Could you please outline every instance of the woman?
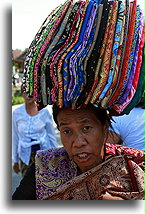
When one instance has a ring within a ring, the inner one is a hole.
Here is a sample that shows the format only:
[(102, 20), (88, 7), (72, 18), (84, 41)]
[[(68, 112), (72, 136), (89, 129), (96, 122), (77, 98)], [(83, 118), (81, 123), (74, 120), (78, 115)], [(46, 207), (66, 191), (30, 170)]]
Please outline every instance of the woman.
[(143, 152), (138, 150), (105, 143), (107, 139), (108, 129), (110, 122), (111, 115), (116, 115), (118, 116), (125, 113), (127, 107), (132, 104), (132, 98), (135, 98), (134, 104), (140, 101), (143, 82), (143, 70), (141, 70), (142, 60), (142, 51), (143, 45), (142, 40), (144, 36), (143, 25), (143, 15), (141, 9), (137, 4), (136, 0), (130, 3), (129, 0), (118, 1), (98, 0), (91, 0), (77, 1), (69, 0), (58, 7), (49, 15), (36, 35), (30, 46), (25, 60), (24, 79), (23, 83), (26, 93), (38, 103), (40, 109), (49, 104), (53, 105), (53, 114), (59, 130), (64, 147), (43, 151), (38, 151), (36, 156), (35, 163), (29, 171), (14, 194), (13, 199), (63, 200), (61, 199), (71, 200), (75, 199), (80, 200), (102, 199), (107, 200), (127, 200), (143, 199), (143, 172), (142, 168), (143, 156)]
[[(37, 199), (41, 200), (45, 199), (52, 200), (70, 200), (74, 199), (79, 200), (89, 200), (93, 199), (104, 200), (110, 200), (143, 199), (143, 152), (138, 150), (120, 146), (115, 146), (110, 144), (106, 144), (108, 129), (110, 122), (107, 114), (105, 110), (101, 110), (95, 107), (90, 103), (86, 108), (73, 110), (69, 107), (59, 109), (56, 105), (53, 109), (54, 120), (56, 121), (61, 137), (62, 143), (64, 147), (37, 152), (35, 163), (28, 172), (17, 189), (13, 196), (13, 200), (33, 200)], [(36, 175), (35, 172), (35, 168), (36, 166)], [(87, 189), (85, 188), (87, 183)]]
[(57, 143), (58, 144), (56, 139), (55, 130), (53, 126), (53, 122), (49, 112), (46, 108), (39, 111), (38, 110), (37, 104), (23, 92), (22, 91), (22, 95), (25, 101), (25, 104), (21, 105), (21, 106), (13, 111), (12, 141), (13, 161), (13, 169), (15, 173), (17, 173), (21, 172), (23, 177), (24, 176), (28, 168), (34, 161), (35, 155), (37, 150), (43, 149), (47, 149), (55, 147), (57, 147)]

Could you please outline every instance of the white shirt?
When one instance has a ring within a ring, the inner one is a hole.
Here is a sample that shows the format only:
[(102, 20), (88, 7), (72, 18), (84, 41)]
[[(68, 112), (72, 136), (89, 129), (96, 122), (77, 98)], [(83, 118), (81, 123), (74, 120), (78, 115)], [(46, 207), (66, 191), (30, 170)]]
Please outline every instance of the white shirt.
[(25, 104), (24, 104), (13, 111), (13, 115), (12, 122), (13, 122), (12, 127), (12, 152), (13, 156), (12, 158), (14, 163), (16, 163), (21, 159), (24, 163), (28, 165), (29, 163), (30, 158), (31, 154), (31, 146), (36, 144), (40, 144), (40, 149), (43, 150), (53, 148), (58, 146), (58, 144), (56, 138), (55, 130), (53, 126), (53, 122), (48, 110), (45, 108), (40, 111), (37, 115), (33, 116), (29, 115), (26, 110)]
[(145, 113), (145, 109), (139, 108), (141, 107), (137, 107), (133, 109), (132, 109), (128, 116), (126, 115), (114, 117), (113, 118), (115, 122), (112, 121), (112, 125), (113, 129), (111, 129), (111, 130), (120, 135), (120, 136), (123, 141), (123, 145), (128, 147), (144, 150), (145, 134), (144, 135), (145, 127), (145, 123), (144, 119)]

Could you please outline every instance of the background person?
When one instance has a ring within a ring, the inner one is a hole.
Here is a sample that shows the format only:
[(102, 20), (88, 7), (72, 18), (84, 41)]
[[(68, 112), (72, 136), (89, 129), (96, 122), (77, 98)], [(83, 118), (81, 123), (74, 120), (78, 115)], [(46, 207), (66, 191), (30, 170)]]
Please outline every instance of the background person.
[(110, 130), (111, 131), (111, 135), (109, 136), (113, 135), (113, 137), (108, 139), (108, 142), (112, 142), (110, 141), (113, 140), (113, 143), (121, 144), (125, 146), (142, 150), (144, 150), (145, 136), (144, 132), (145, 130), (145, 122), (144, 118), (145, 114), (145, 108), (144, 110), (143, 99), (136, 107), (131, 110), (131, 111), (128, 115), (124, 115), (116, 117), (113, 117), (113, 119), (111, 123), (112, 127)]
[(12, 146), (13, 166), (13, 170), (17, 173), (21, 172), (23, 176), (26, 172), (27, 169), (34, 160), (35, 155), (37, 150), (53, 148), (54, 147), (58, 147), (55, 132), (55, 130), (53, 126), (53, 122), (51, 116), (46, 108), (40, 111), (38, 111), (37, 105), (33, 100), (32, 98), (28, 98), (25, 93), (21, 93), (25, 101), (25, 104), (24, 104), (13, 111), (13, 115), (12, 120), (13, 120), (12, 129)]

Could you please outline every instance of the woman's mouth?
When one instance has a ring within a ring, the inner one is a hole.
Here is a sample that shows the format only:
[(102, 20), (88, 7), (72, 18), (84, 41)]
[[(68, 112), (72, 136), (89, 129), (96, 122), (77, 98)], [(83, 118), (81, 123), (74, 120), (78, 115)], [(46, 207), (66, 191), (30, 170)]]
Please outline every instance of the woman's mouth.
[(80, 153), (75, 155), (75, 160), (82, 163), (88, 161), (89, 157), (90, 157), (89, 153)]

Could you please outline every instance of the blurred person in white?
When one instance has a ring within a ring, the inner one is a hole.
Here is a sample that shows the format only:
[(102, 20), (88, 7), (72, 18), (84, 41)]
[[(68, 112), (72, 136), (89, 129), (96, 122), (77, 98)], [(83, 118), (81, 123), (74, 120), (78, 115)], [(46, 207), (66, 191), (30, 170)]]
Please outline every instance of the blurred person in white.
[[(128, 115), (125, 115), (117, 117), (114, 116), (112, 121), (111, 122), (112, 128), (110, 128), (111, 135), (113, 135), (113, 143), (120, 144), (121, 144), (124, 146), (125, 146), (141, 150), (144, 150), (145, 136), (144, 131), (145, 133), (145, 120), (144, 118), (145, 114), (144, 101), (143, 103), (144, 98), (142, 98), (142, 99), (138, 105), (136, 105), (135, 109), (134, 107)], [(110, 139), (109, 137), (109, 143), (110, 141), (111, 137)]]
[(44, 150), (52, 148), (58, 147), (58, 145), (56, 137), (55, 130), (51, 116), (47, 108), (41, 109), (43, 110), (38, 111), (37, 105), (33, 100), (32, 98), (28, 98), (26, 94), (22, 91), (22, 95), (26, 103), (22, 105), (13, 111), (12, 124), (12, 155), (13, 169), (15, 173), (17, 173), (21, 172), (23, 177), (24, 176), (27, 170), (34, 161), (35, 155), (37, 150)]

